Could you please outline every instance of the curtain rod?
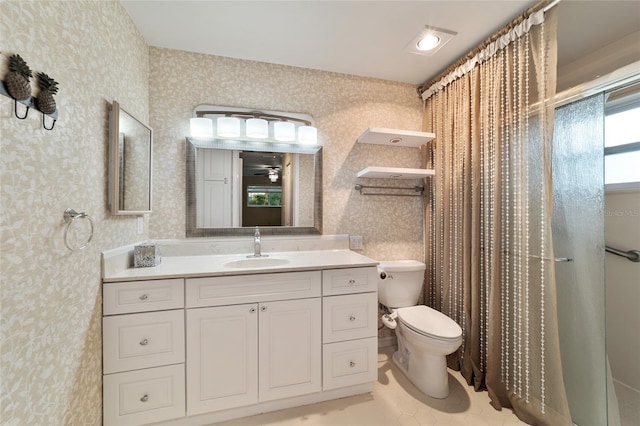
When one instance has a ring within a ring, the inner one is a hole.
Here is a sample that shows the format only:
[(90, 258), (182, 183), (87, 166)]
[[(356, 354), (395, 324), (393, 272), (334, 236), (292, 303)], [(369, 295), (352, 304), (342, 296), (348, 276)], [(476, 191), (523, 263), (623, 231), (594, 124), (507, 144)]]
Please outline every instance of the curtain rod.
[(426, 83), (424, 83), (417, 88), (418, 95), (422, 101), (422, 94), (435, 84), (439, 82), (458, 68), (472, 59), (492, 43), (497, 41), (500, 37), (507, 33), (514, 27), (534, 14), (540, 11), (544, 13), (556, 6), (562, 0), (540, 0), (539, 2), (519, 15), (501, 29), (450, 65), (443, 71)]
[(553, 1), (542, 9), (544, 13), (545, 12), (546, 12), (557, 5), (562, 0), (557, 0)]

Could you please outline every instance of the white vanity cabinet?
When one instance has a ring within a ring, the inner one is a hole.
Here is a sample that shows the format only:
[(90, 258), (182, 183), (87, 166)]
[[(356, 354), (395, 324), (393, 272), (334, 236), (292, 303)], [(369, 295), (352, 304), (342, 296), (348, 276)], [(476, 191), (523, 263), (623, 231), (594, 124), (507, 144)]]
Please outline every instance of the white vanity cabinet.
[[(192, 415), (317, 392), (321, 391), (321, 271), (299, 272), (187, 279), (187, 414)], [(225, 306), (199, 307), (208, 304), (217, 305), (221, 303)]]
[(154, 423), (178, 426), (211, 424), (219, 421), (369, 392), (377, 376), (377, 273), (374, 265), (331, 269), (319, 267), (268, 273), (239, 272), (193, 277), (184, 272), (184, 278), (112, 282), (103, 282), (104, 425), (140, 425)]
[(184, 298), (183, 279), (103, 283), (103, 395), (104, 425), (136, 425), (167, 420), (185, 416), (185, 373)]
[(323, 271), (323, 389), (328, 390), (375, 381), (377, 377), (377, 310), (378, 306), (377, 291), (377, 267), (328, 270)]

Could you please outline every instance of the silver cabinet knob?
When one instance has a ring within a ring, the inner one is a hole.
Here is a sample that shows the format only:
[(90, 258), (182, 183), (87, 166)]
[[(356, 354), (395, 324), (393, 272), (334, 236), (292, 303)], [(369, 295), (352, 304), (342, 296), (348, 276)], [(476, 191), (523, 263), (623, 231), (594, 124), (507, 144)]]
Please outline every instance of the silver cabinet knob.
[(146, 394), (144, 395), (140, 398), (141, 403), (142, 402), (147, 402), (149, 399), (148, 395)]
[(267, 306), (265, 305), (261, 305), (260, 308), (261, 311), (263, 312), (267, 310)]
[(250, 313), (254, 313), (256, 312), (256, 308), (255, 307), (251, 307), (249, 311)]
[(148, 299), (148, 295), (146, 294), (141, 294), (143, 295), (139, 296), (139, 299), (145, 301), (143, 300), (147, 300)]
[(353, 322), (354, 321), (356, 320), (356, 317), (352, 315), (349, 317), (349, 320)]
[(144, 346), (148, 345), (149, 341), (148, 343), (148, 339), (142, 339), (144, 340), (140, 341), (140, 345), (143, 346)]
[(356, 363), (354, 361), (350, 361), (349, 364), (349, 365), (351, 368), (355, 367)]

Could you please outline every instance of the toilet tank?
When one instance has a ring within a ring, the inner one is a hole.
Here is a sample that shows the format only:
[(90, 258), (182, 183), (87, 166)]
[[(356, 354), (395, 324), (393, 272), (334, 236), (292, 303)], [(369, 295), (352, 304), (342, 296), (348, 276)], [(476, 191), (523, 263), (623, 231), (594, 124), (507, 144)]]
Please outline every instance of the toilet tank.
[(397, 308), (417, 305), (419, 296), (423, 287), (424, 277), (426, 266), (424, 263), (412, 260), (403, 260), (399, 261), (381, 261), (378, 267), (378, 300), (385, 306), (389, 308)]

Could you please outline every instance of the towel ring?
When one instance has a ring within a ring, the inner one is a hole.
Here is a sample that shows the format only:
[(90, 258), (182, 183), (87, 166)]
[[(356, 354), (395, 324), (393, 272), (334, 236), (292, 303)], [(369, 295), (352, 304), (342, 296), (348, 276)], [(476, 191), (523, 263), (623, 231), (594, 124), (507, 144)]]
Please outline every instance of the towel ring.
[[(72, 251), (78, 251), (82, 250), (88, 246), (92, 239), (94, 234), (94, 227), (93, 222), (86, 212), (78, 212), (73, 209), (69, 208), (64, 211), (63, 217), (66, 224), (64, 235), (64, 241), (67, 248)], [(68, 240), (68, 232), (71, 225), (79, 219), (88, 219), (90, 226), (90, 234), (88, 239), (83, 245), (79, 246), (71, 246)]]

